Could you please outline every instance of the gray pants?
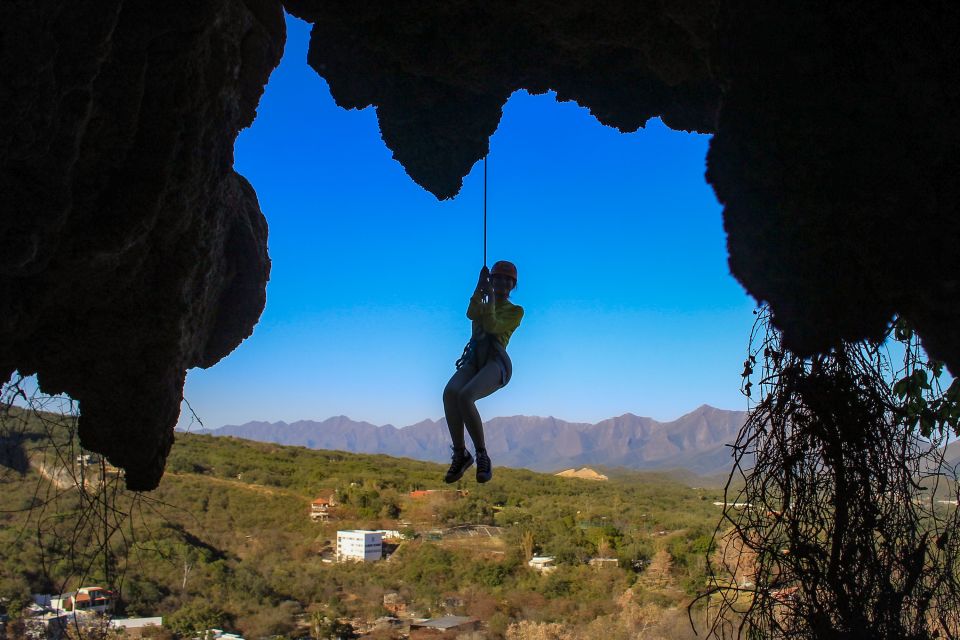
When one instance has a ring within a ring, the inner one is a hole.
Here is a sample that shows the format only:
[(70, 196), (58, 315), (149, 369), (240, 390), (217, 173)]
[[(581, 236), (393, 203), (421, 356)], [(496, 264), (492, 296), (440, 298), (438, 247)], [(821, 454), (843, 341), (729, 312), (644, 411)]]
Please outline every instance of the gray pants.
[(501, 367), (495, 359), (491, 359), (479, 370), (472, 364), (465, 364), (452, 375), (443, 392), (443, 400), (445, 415), (453, 446), (456, 450), (465, 448), (464, 426), (468, 431), (476, 449), (485, 449), (484, 433), (481, 418), (475, 405), (476, 401), (491, 394), (502, 386), (503, 375)]

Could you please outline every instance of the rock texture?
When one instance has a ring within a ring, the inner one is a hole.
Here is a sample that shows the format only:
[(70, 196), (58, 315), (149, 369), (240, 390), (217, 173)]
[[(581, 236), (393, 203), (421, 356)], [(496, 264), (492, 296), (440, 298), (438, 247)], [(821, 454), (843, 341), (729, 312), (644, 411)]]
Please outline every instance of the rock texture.
[(6, 381), (14, 370), (37, 375), (44, 392), (69, 394), (80, 403), (79, 431), (82, 444), (125, 469), (129, 488), (153, 489), (161, 477), (180, 407), (186, 368), (215, 364), (250, 333), (262, 309), (269, 264), (266, 248), (266, 224), (252, 187), (232, 169), (234, 140), (240, 129), (251, 124), (263, 87), (280, 58), (285, 34), (281, 6), (264, 0), (41, 2), (12, 0), (0, 4), (0, 302), (0, 378)]
[(712, 60), (724, 87), (717, 132), (709, 148), (708, 177), (723, 205), (731, 271), (757, 299), (769, 302), (786, 345), (801, 353), (824, 352), (841, 339), (879, 338), (894, 312), (902, 314), (918, 329), (930, 354), (947, 361), (953, 374), (960, 374), (960, 217), (960, 155), (960, 70), (956, 53), (960, 44), (960, 7), (947, 2), (875, 4), (848, 2), (785, 5), (734, 2), (719, 15), (718, 33), (729, 46), (717, 46)]
[[(579, 101), (603, 123), (631, 132), (656, 115), (673, 128), (713, 133), (706, 174), (724, 207), (731, 271), (753, 296), (770, 303), (787, 347), (804, 354), (826, 351), (842, 339), (878, 338), (895, 312), (915, 324), (929, 352), (960, 375), (960, 159), (960, 64), (960, 5), (943, 1), (894, 3), (641, 0), (346, 2), (342, 0), (285, 0), (286, 9), (314, 24), (308, 62), (327, 80), (340, 106), (376, 108), (384, 140), (414, 180), (441, 198), (454, 196), (470, 167), (484, 155), (510, 92), (556, 90), (560, 99)], [(5, 0), (0, 7), (0, 376), (37, 372), (44, 391), (68, 393), (80, 402), (82, 443), (126, 469), (129, 486), (146, 489), (157, 484), (172, 436), (186, 368), (212, 365), (249, 334), (262, 308), (268, 269), (265, 224), (251, 187), (230, 168), (237, 131), (251, 122), (264, 84), (281, 54), (284, 35), (280, 0), (101, 0), (91, 2)]]
[(575, 100), (588, 107), (602, 123), (632, 132), (657, 115), (673, 128), (712, 132), (720, 95), (716, 82), (710, 77), (708, 53), (714, 15), (713, 5), (696, 2), (580, 2), (428, 0), (414, 3), (371, 2), (359, 7), (353, 3), (312, 0), (285, 0), (285, 5), (293, 14), (313, 23), (308, 63), (326, 79), (338, 104), (348, 109), (375, 105), (383, 138), (412, 179), (442, 199), (454, 196), (473, 164), (488, 152), (488, 139), (498, 127), (503, 105), (513, 92), (522, 88), (538, 94), (553, 89), (561, 100)]

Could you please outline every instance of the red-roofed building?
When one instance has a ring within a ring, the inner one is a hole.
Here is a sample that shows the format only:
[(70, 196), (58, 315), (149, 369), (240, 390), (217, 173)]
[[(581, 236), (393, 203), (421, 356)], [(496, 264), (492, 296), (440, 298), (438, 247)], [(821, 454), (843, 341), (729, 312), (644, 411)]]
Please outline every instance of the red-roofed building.
[(68, 611), (80, 611), (105, 612), (112, 607), (113, 599), (113, 593), (101, 587), (83, 587), (74, 594), (72, 594), (64, 600), (64, 609)]
[(313, 521), (327, 521), (329, 518), (331, 509), (336, 504), (332, 496), (328, 497), (318, 497), (311, 502), (310, 516)]

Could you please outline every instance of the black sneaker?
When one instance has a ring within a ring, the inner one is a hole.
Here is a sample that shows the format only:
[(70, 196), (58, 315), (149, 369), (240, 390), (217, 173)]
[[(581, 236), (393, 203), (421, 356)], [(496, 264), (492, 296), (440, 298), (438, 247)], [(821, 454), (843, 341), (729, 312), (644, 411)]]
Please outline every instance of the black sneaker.
[(454, 449), (451, 464), (445, 476), (445, 482), (449, 484), (456, 482), (461, 478), (466, 471), (474, 462), (472, 455), (465, 449), (458, 451)]
[(492, 479), (492, 468), (491, 461), (485, 449), (478, 449), (476, 461), (477, 462), (476, 479), (478, 483), (485, 483)]

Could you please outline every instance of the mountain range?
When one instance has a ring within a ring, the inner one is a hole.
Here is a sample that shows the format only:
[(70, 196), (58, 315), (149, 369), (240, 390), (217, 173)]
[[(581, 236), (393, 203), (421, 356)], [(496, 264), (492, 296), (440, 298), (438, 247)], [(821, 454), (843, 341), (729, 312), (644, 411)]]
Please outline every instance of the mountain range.
[[(555, 471), (586, 466), (643, 470), (685, 469), (700, 475), (724, 473), (732, 467), (731, 444), (747, 417), (747, 412), (724, 410), (705, 405), (671, 422), (662, 422), (628, 413), (593, 424), (568, 422), (551, 417), (517, 416), (493, 418), (484, 424), (487, 449), (495, 465), (524, 468), (539, 471)], [(401, 428), (390, 425), (379, 426), (338, 416), (322, 421), (270, 422), (250, 422), (240, 425), (227, 425), (207, 432), (216, 436), (232, 436), (251, 440), (319, 449), (382, 454), (444, 463), (450, 459), (450, 440), (445, 420), (426, 420)]]

